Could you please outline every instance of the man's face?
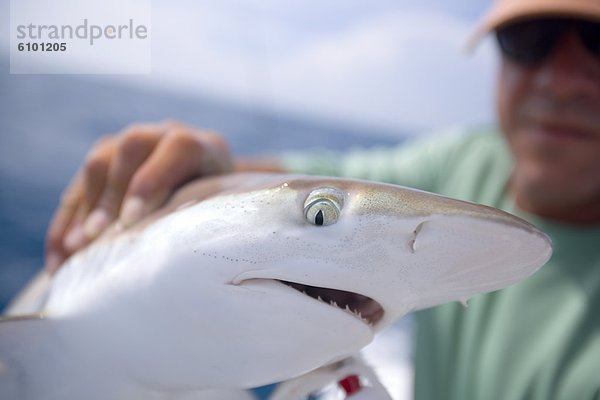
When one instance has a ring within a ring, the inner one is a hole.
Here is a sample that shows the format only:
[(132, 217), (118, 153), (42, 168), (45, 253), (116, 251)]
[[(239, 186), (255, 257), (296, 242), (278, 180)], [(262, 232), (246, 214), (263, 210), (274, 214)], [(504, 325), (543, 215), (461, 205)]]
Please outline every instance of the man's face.
[(499, 78), (497, 105), (500, 125), (507, 139), (516, 163), (512, 184), (521, 192), (516, 195), (540, 199), (551, 207), (571, 207), (600, 200), (600, 57), (591, 53), (583, 44), (576, 30), (567, 28), (558, 37), (556, 44), (546, 57), (536, 62), (517, 61), (503, 55)]

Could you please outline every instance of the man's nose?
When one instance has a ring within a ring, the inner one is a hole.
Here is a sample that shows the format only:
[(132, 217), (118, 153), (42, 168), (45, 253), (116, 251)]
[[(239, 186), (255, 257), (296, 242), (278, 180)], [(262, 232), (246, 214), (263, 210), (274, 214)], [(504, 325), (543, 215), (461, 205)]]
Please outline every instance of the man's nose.
[(584, 46), (576, 31), (570, 30), (561, 35), (553, 50), (548, 56), (536, 69), (535, 82), (539, 87), (560, 99), (567, 99), (575, 96), (600, 95), (600, 58), (590, 53)]

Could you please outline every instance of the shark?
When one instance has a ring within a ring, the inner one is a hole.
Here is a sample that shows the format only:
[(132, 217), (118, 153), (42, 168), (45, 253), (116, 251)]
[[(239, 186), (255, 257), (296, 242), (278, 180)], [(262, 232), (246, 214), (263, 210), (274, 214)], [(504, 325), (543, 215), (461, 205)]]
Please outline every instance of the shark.
[(552, 256), (551, 240), (532, 224), (501, 210), (396, 185), (332, 177), (254, 173), (238, 173), (194, 180), (177, 191), (163, 207), (129, 228), (115, 224), (97, 240), (68, 259), (54, 276), (40, 276), (0, 321), (0, 392), (12, 399), (70, 400), (75, 399), (207, 399), (220, 390), (245, 389), (295, 378), (323, 366), (332, 365), (356, 353), (373, 340), (375, 334), (409, 312), (452, 301), (465, 302), (474, 295), (504, 288), (530, 276)]

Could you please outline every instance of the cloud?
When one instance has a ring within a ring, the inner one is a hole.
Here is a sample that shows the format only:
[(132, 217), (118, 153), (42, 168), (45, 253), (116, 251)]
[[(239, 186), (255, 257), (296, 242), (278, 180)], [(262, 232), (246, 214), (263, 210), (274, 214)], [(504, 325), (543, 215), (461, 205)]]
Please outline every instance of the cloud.
[(278, 61), (273, 68), (272, 77), (273, 96), (278, 102), (294, 104), (300, 108), (325, 111), (342, 118), (354, 118), (358, 116), (378, 125), (423, 127), (470, 122), (489, 119), (493, 116), (489, 105), (492, 99), (494, 54), (486, 48), (470, 58), (464, 52), (462, 45), (469, 30), (469, 25), (445, 16), (428, 13), (398, 13), (371, 20), (356, 26), (351, 30), (307, 43), (292, 56)]
[[(164, 86), (203, 93), (211, 93), (234, 98), (241, 102), (259, 104), (266, 107), (298, 111), (318, 116), (390, 128), (412, 127), (422, 129), (449, 124), (462, 124), (493, 120), (492, 99), (495, 55), (490, 43), (484, 43), (473, 56), (465, 54), (464, 43), (473, 25), (457, 17), (430, 10), (404, 12), (393, 8), (391, 12), (356, 16), (332, 27), (305, 28), (306, 15), (299, 10), (282, 12), (281, 8), (258, 7), (246, 1), (241, 9), (199, 2), (191, 11), (159, 4), (154, 6), (153, 69), (152, 81)], [(231, 0), (225, 4), (237, 3)]]

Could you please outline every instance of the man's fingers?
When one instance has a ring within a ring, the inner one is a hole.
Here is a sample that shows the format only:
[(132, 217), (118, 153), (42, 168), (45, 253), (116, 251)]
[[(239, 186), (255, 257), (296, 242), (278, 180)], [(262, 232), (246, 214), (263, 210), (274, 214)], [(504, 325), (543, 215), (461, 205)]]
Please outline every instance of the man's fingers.
[(109, 173), (112, 159), (115, 153), (118, 142), (118, 137), (107, 137), (102, 139), (96, 145), (89, 154), (84, 165), (84, 194), (80, 208), (80, 215), (82, 218), (82, 224), (78, 229), (87, 239), (94, 236), (88, 234), (87, 222), (89, 215), (96, 207), (105, 188)]
[(49, 227), (47, 235), (46, 266), (51, 272), (73, 252), (84, 245), (87, 241), (83, 231), (83, 222), (96, 202), (103, 187), (110, 163), (111, 153), (114, 146), (114, 138), (108, 137), (99, 141), (88, 155), (83, 167), (76, 175), (69, 187), (64, 191), (58, 208)]
[[(83, 232), (88, 239), (93, 239), (98, 235), (116, 218), (128, 186), (135, 172), (144, 162), (153, 151), (160, 139), (164, 129), (161, 125), (137, 125), (129, 128), (117, 140), (114, 144), (113, 154), (104, 182), (101, 186), (102, 190), (92, 212), (88, 216), (83, 226)], [(94, 183), (90, 181), (90, 194)]]
[(219, 135), (194, 130), (178, 122), (167, 121), (156, 124), (132, 125), (116, 136), (106, 138), (97, 143), (88, 155), (83, 166), (62, 196), (60, 204), (48, 229), (46, 245), (46, 268), (53, 273), (63, 261), (74, 252), (87, 244), (98, 235), (121, 214), (121, 219), (127, 224), (131, 224), (159, 206), (177, 187), (198, 176), (232, 171), (232, 160), (226, 143)]
[(222, 138), (215, 134), (194, 132), (187, 128), (179, 126), (173, 128), (167, 132), (152, 154), (135, 174), (132, 178), (121, 212), (121, 221), (126, 225), (132, 224), (162, 204), (165, 200), (175, 189), (193, 178), (208, 174), (228, 172), (232, 170), (232, 162), (228, 147)]
[(58, 267), (64, 260), (68, 256), (69, 252), (63, 245), (65, 235), (69, 227), (72, 223), (78, 211), (80, 201), (83, 194), (83, 175), (80, 171), (74, 178), (62, 195), (58, 208), (53, 217), (46, 234), (45, 268), (51, 273), (55, 272)]

